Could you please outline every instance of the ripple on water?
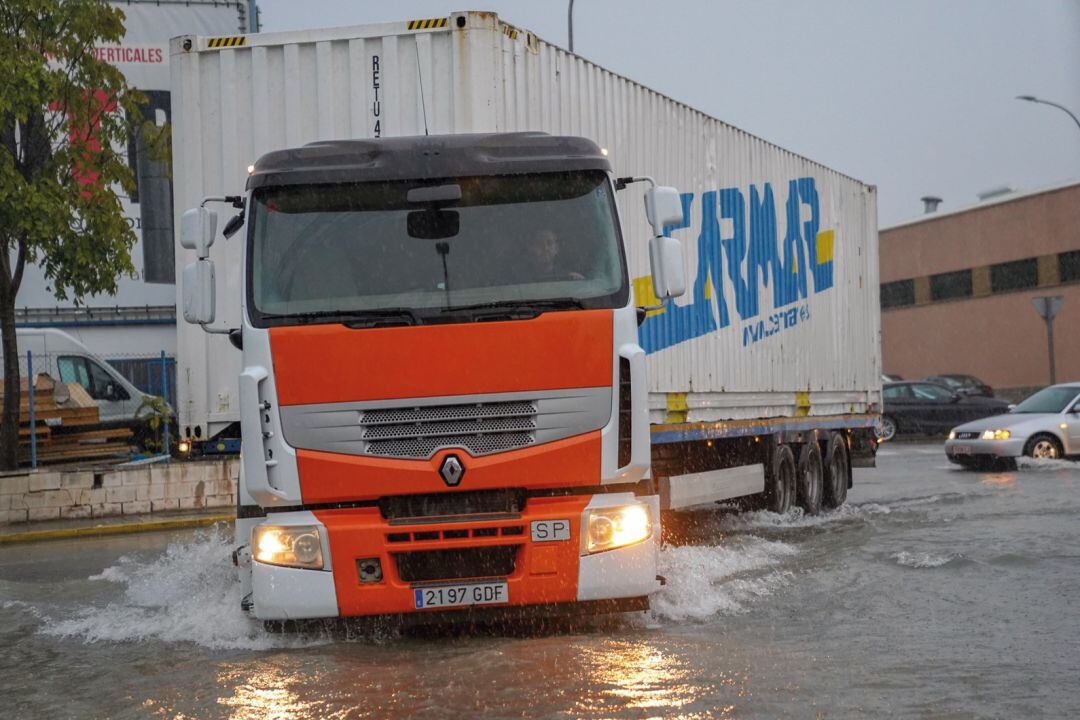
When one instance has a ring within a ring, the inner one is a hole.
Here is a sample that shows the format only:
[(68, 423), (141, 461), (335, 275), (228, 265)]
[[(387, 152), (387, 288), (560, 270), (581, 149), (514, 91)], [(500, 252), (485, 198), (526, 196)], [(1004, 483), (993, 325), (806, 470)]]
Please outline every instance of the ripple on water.
[(895, 553), (891, 556), (898, 565), (918, 569), (937, 568), (952, 564), (959, 564), (965, 562), (964, 557), (959, 554), (938, 554), (926, 552), (914, 552), (902, 551)]

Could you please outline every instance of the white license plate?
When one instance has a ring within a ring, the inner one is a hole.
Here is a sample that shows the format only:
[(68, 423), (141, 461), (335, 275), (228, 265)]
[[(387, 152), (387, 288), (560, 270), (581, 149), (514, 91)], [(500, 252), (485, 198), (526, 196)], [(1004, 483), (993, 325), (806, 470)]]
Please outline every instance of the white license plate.
[(958, 445), (952, 447), (952, 454), (957, 455), (969, 455), (973, 452), (971, 446), (962, 445)]
[(448, 584), (430, 587), (414, 588), (414, 608), (421, 609), (444, 607), (457, 607), (505, 603), (509, 601), (507, 584), (504, 580), (496, 582)]
[(531, 538), (533, 542), (563, 541), (570, 539), (570, 521), (567, 519), (559, 519), (555, 520), (545, 520), (533, 521), (531, 524)]

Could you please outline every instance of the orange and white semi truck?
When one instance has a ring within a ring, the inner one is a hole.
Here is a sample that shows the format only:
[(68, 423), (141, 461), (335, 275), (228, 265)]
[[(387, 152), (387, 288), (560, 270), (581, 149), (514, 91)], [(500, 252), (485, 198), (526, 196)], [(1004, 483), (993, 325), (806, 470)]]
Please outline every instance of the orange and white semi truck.
[[(873, 424), (880, 401), (876, 233), (873, 189), (751, 136), (593, 65), (487, 13), (465, 12), (380, 25), (223, 38), (183, 37), (172, 40), (174, 164), (182, 272), (178, 411), (185, 440), (208, 452), (241, 439), (236, 552), (246, 609), (263, 620), (394, 614), (487, 607), (585, 611), (641, 610), (657, 588), (661, 514), (741, 499), (782, 513), (797, 505), (810, 514), (845, 501), (853, 464), (873, 464)], [(217, 209), (235, 213), (218, 232)]]

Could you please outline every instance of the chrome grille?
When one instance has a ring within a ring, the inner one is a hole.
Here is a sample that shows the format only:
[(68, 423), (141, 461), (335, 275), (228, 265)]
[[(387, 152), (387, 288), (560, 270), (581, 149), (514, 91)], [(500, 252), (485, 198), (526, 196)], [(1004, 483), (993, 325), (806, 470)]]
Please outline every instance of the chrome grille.
[(510, 401), (470, 404), (446, 405), (435, 405), (426, 407), (371, 409), (363, 412), (361, 422), (366, 425), (423, 422), (429, 422), (441, 420), (474, 420), (480, 418), (520, 416), (535, 416), (537, 409), (534, 402), (524, 401)]
[(360, 412), (359, 421), (368, 454), (377, 456), (420, 459), (430, 457), (438, 448), (461, 447), (473, 455), (482, 455), (525, 447), (535, 442), (537, 408), (535, 402), (519, 401), (403, 408), (371, 409)]
[(981, 436), (979, 432), (960, 432), (955, 436), (959, 439), (976, 439)]
[(287, 442), (295, 448), (350, 455), (422, 460), (430, 459), (441, 448), (459, 448), (474, 456), (503, 452), (560, 440), (600, 429), (610, 420), (612, 408), (612, 387), (596, 387), (420, 398), (309, 404), (280, 407), (282, 429)]

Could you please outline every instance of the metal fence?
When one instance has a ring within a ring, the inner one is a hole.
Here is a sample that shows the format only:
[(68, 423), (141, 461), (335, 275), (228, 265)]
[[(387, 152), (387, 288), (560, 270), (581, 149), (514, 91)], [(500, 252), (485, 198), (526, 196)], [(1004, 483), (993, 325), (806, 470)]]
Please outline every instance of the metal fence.
[(176, 359), (162, 353), (157, 355), (105, 357), (106, 361), (138, 389), (145, 393), (162, 397), (174, 408), (176, 407)]
[[(102, 357), (108, 367), (103, 366), (96, 358), (70, 352), (40, 353), (27, 350), (19, 356), (20, 374), (23, 379), (26, 416), (23, 420), (29, 430), (29, 450), (31, 466), (36, 468), (38, 457), (37, 428), (43, 419), (36, 417), (39, 398), (34, 397), (37, 391), (33, 378), (43, 374), (60, 383), (72, 383), (80, 385), (99, 406), (101, 422), (128, 421), (134, 418), (144, 399), (119, 380), (125, 380), (139, 392), (164, 398), (173, 409), (176, 405), (176, 360), (163, 351), (155, 355)], [(169, 420), (166, 416), (163, 437), (164, 453), (169, 453)]]

